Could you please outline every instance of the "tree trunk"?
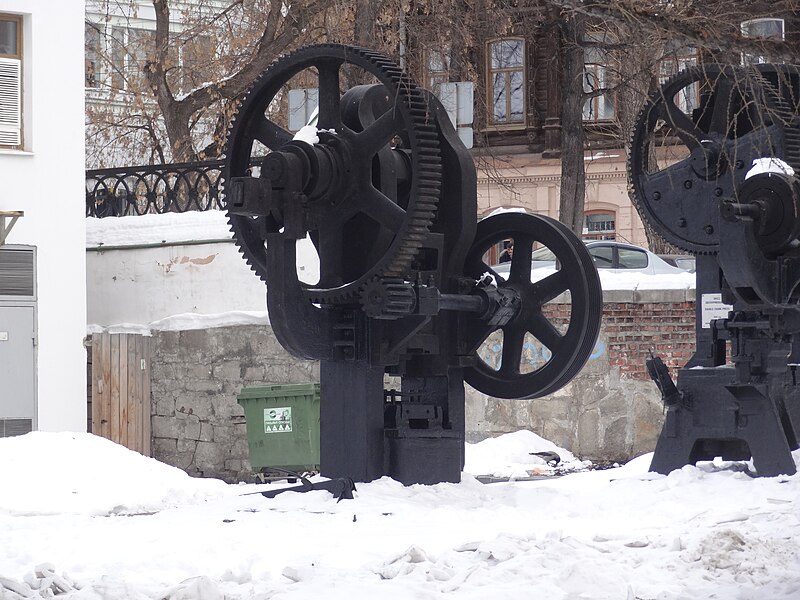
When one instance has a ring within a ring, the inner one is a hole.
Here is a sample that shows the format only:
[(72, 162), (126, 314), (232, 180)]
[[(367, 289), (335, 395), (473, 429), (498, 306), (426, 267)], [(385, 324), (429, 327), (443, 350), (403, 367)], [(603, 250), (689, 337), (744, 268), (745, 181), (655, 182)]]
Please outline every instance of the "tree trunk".
[(584, 132), (583, 115), (584, 92), (583, 87), (584, 61), (584, 51), (580, 44), (585, 26), (581, 15), (564, 15), (561, 25), (562, 35), (564, 39), (561, 94), (561, 175), (559, 220), (580, 236), (583, 229), (585, 194)]

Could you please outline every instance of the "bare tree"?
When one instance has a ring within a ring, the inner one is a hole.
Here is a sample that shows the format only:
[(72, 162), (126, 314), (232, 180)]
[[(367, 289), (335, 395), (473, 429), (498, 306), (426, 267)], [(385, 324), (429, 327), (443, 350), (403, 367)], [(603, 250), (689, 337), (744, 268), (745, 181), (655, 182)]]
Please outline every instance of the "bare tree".
[[(541, 107), (530, 101), (527, 131), (483, 134), (490, 109), (485, 74), (487, 41), (514, 34), (539, 44), (543, 36), (555, 36), (552, 56), (542, 57), (558, 88), (544, 91), (557, 100), (561, 142), (560, 219), (578, 233), (582, 230), (585, 189), (584, 151), (588, 142), (627, 149), (630, 129), (648, 94), (658, 85), (665, 62), (676, 47), (692, 47), (703, 60), (739, 61), (744, 53), (781, 61), (798, 61), (798, 40), (777, 41), (747, 37), (740, 23), (761, 17), (795, 14), (798, 0), (776, 0), (766, 3), (736, 0), (519, 0), (513, 3), (502, 0), (314, 0), (291, 4), (276, 0), (199, 0), (176, 14), (169, 0), (152, 0), (156, 26), (153, 35), (125, 41), (124, 56), (138, 60), (139, 74), (124, 68), (127, 63), (113, 53), (97, 61), (124, 90), (124, 109), (89, 114), (92, 134), (99, 145), (119, 138), (147, 148), (147, 160), (190, 160), (219, 156), (236, 104), (253, 80), (280, 54), (301, 45), (322, 40), (365, 45), (388, 53), (417, 75), (426, 74), (420, 84), (435, 87), (438, 74), (430, 71), (437, 60), (446, 66), (445, 81), (475, 80), (476, 131), (485, 150), (477, 159), (487, 172), (492, 173), (491, 146), (499, 142), (536, 147), (544, 136), (533, 131), (542, 125)], [(604, 96), (615, 98), (614, 120), (587, 132), (584, 116), (588, 104)], [(602, 51), (609, 58), (609, 76), (602, 83), (589, 80), (585, 66), (587, 53)], [(97, 33), (114, 36), (101, 22)], [(345, 73), (344, 84), (361, 83)], [(527, 89), (527, 97), (538, 97), (539, 90)], [(590, 35), (598, 30), (609, 34), (599, 37)]]
[[(224, 144), (224, 138), (238, 102), (252, 83), (279, 55), (302, 45), (326, 39), (329, 11), (342, 7), (334, 0), (310, 0), (290, 4), (277, 0), (199, 0), (191, 4), (153, 0), (154, 30), (143, 28), (131, 6), (128, 11), (109, 11), (109, 20), (87, 20), (87, 45), (91, 39), (94, 46), (87, 48), (87, 84), (92, 76), (98, 83), (97, 101), (91, 103), (87, 113), (89, 141), (96, 146), (128, 139), (131, 147), (146, 145), (150, 160), (188, 161), (219, 156)], [(125, 16), (119, 27), (109, 26), (107, 22), (121, 13)]]

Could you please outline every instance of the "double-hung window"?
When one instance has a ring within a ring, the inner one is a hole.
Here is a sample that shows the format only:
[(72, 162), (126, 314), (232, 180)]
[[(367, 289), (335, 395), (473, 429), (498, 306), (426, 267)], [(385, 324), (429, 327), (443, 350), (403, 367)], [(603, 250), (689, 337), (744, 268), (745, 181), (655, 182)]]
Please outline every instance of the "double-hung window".
[(22, 144), (22, 19), (18, 16), (0, 14), (0, 147), (19, 148)]
[[(774, 41), (780, 42), (784, 41), (785, 29), (785, 24), (783, 19), (775, 18), (759, 18), (746, 21), (741, 23), (741, 32), (743, 37)], [(756, 64), (768, 62), (768, 56), (743, 53), (742, 58), (742, 64)]]
[(490, 124), (495, 126), (514, 125), (523, 125), (525, 121), (525, 43), (523, 39), (507, 38), (489, 43), (488, 71), (489, 79), (488, 91), (490, 96), (489, 109)]
[(111, 85), (113, 89), (118, 90), (135, 91), (147, 88), (144, 68), (155, 51), (155, 34), (153, 30), (128, 27), (111, 27), (111, 54), (112, 70)]
[(611, 58), (609, 52), (603, 47), (609, 44), (605, 33), (592, 33), (585, 36), (583, 89), (585, 94), (589, 95), (583, 107), (583, 121), (604, 121), (613, 119), (615, 115), (614, 92), (609, 90), (613, 85), (611, 73)]

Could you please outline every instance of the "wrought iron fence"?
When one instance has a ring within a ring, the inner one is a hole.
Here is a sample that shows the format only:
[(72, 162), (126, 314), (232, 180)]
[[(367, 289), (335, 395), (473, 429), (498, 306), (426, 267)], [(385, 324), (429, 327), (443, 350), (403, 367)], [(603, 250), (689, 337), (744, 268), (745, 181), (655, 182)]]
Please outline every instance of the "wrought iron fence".
[[(104, 217), (176, 212), (216, 210), (223, 208), (220, 193), (220, 179), (224, 160), (187, 163), (181, 163), (86, 170), (86, 215), (94, 217)], [(260, 163), (260, 159), (254, 159), (251, 164), (253, 168)]]

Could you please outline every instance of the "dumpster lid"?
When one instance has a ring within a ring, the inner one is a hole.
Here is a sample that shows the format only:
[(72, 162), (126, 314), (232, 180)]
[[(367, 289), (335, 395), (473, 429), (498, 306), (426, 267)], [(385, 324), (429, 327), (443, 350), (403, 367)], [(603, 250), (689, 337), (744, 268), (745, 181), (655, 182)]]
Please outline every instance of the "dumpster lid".
[(304, 383), (300, 384), (268, 384), (243, 388), (236, 399), (274, 398), (279, 397), (312, 395), (319, 392), (320, 387), (320, 383)]

